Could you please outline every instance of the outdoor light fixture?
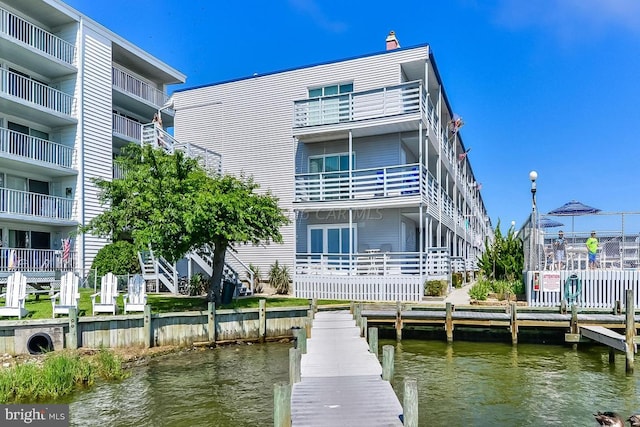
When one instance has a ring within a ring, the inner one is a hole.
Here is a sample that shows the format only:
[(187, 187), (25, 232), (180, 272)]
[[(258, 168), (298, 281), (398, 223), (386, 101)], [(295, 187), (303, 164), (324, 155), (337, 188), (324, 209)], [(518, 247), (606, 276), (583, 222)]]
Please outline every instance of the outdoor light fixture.
[(537, 233), (536, 202), (536, 182), (538, 175), (536, 171), (532, 170), (529, 174), (529, 178), (531, 182), (532, 206), (531, 225), (532, 235), (530, 238), (531, 245), (530, 250), (530, 258), (529, 269), (534, 271), (534, 262), (538, 257), (536, 256), (537, 246)]

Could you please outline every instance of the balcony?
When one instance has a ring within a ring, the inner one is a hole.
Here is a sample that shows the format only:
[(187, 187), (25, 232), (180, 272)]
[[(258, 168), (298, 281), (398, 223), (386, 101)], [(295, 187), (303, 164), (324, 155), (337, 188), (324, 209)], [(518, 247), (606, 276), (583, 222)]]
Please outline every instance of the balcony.
[(25, 271), (47, 271), (64, 270), (73, 271), (75, 262), (76, 255), (75, 251), (70, 251), (66, 259), (63, 259), (63, 254), (61, 250), (20, 248), (10, 248), (2, 247), (0, 250), (0, 272)]
[(19, 17), (4, 9), (0, 9), (0, 50), (4, 59), (33, 70), (37, 70), (40, 74), (55, 78), (72, 73), (76, 71), (76, 47), (71, 43)]
[[(414, 122), (418, 119), (426, 119), (424, 108), (426, 95), (420, 82), (410, 82), (404, 84), (360, 92), (300, 100), (294, 102), (294, 136), (309, 136), (314, 133), (352, 129), (358, 129), (357, 123), (362, 124), (359, 131), (355, 131), (359, 137), (369, 134), (397, 131), (416, 130), (417, 126)], [(377, 130), (365, 130), (371, 127), (387, 127), (385, 131)], [(331, 129), (324, 129), (330, 125)]]
[(73, 96), (32, 79), (5, 69), (0, 69), (0, 110), (9, 111), (16, 115), (26, 116), (52, 127), (67, 125), (77, 122), (73, 117), (75, 103)]
[(196, 159), (201, 167), (210, 172), (217, 174), (222, 173), (222, 160), (220, 154), (212, 150), (188, 143), (183, 143), (177, 140), (171, 135), (153, 123), (143, 125), (142, 143), (151, 145), (163, 149), (170, 154), (176, 151), (182, 151), (188, 157)]
[(55, 168), (65, 169), (64, 174), (68, 174), (73, 167), (74, 157), (74, 149), (57, 143), (17, 132), (4, 128), (0, 128), (0, 165), (4, 165), (3, 157), (24, 161), (36, 167)]
[[(363, 169), (348, 171), (299, 174), (295, 175), (295, 201), (301, 202), (306, 201), (321, 201), (355, 199), (365, 199), (417, 195), (421, 193), (421, 185), (419, 163), (406, 165), (371, 169)], [(424, 171), (422, 182), (427, 182)]]
[(5, 188), (0, 188), (0, 215), (10, 215), (25, 216), (35, 220), (47, 220), (71, 221), (73, 212), (74, 203), (73, 199), (59, 197)]
[(112, 127), (113, 135), (125, 143), (138, 142), (142, 141), (142, 124), (117, 114), (112, 114)]
[[(120, 68), (112, 66), (112, 83), (114, 90), (114, 102), (125, 107), (143, 116), (148, 116), (150, 121), (156, 111), (168, 103), (169, 96), (161, 90)], [(173, 116), (173, 110), (164, 108), (163, 112)]]

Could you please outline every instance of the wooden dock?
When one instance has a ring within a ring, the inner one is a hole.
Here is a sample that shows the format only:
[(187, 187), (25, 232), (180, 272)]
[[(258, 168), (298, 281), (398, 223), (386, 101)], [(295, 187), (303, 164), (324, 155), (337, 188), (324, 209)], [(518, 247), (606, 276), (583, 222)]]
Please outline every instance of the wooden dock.
[(401, 419), (403, 409), (390, 383), (381, 379), (382, 369), (376, 354), (370, 353), (368, 344), (362, 336), (353, 316), (349, 311), (329, 311), (316, 313), (312, 324), (310, 337), (307, 341), (307, 353), (302, 355), (300, 369), (301, 381), (294, 384), (291, 393), (291, 426), (403, 426)]

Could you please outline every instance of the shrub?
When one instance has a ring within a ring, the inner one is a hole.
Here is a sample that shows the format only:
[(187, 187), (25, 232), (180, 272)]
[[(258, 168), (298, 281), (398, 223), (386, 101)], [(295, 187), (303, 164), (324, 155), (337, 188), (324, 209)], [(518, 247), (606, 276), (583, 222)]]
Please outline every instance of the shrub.
[[(252, 264), (249, 264), (249, 269), (253, 275), (253, 283), (251, 284), (253, 288), (254, 293), (261, 293), (263, 290), (263, 286), (261, 280), (261, 273), (259, 267)], [(247, 279), (251, 281), (251, 276), (248, 271), (247, 274)]]
[(92, 269), (97, 270), (97, 276), (101, 277), (111, 271), (114, 275), (122, 275), (140, 273), (140, 267), (136, 250), (133, 244), (127, 241), (117, 241), (107, 245), (98, 251), (92, 265)]
[(493, 290), (490, 282), (486, 280), (479, 280), (469, 289), (469, 293), (470, 297), (476, 300), (486, 300), (489, 293)]
[(208, 290), (208, 282), (202, 273), (195, 273), (191, 278), (189, 282), (189, 296), (200, 296), (206, 294)]
[(285, 265), (281, 267), (276, 259), (275, 263), (270, 266), (269, 277), (269, 285), (275, 289), (276, 294), (285, 295), (289, 293), (291, 279), (288, 267)]
[(445, 295), (447, 288), (447, 280), (426, 280), (424, 286), (424, 295), (429, 296), (441, 296)]
[(524, 283), (521, 279), (516, 281), (512, 282), (512, 286), (514, 294), (518, 295), (522, 295), (525, 294), (525, 288)]
[(500, 230), (500, 224), (499, 220), (495, 230), (494, 241), (489, 245), (488, 238), (485, 242), (486, 250), (478, 260), (478, 266), (485, 276), (491, 279), (513, 281), (522, 274), (524, 263), (524, 256), (522, 240), (516, 236), (515, 230), (511, 227), (505, 237)]
[(452, 274), (452, 283), (453, 287), (458, 288), (462, 287), (463, 279), (463, 273), (461, 272), (455, 272), (453, 273)]

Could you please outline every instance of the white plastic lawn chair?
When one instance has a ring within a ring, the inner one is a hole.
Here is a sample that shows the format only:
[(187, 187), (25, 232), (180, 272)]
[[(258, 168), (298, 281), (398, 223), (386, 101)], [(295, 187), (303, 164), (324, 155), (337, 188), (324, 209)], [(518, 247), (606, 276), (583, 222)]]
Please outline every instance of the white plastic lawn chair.
[(142, 276), (136, 273), (129, 281), (127, 294), (124, 295), (124, 311), (125, 315), (129, 311), (143, 311), (147, 303), (146, 284)]
[(55, 319), (56, 314), (69, 314), (69, 310), (74, 307), (77, 311), (80, 295), (78, 289), (78, 277), (72, 272), (68, 272), (60, 279), (60, 287), (59, 291), (51, 297), (53, 312), (53, 316)]
[[(110, 313), (115, 315), (117, 311), (117, 302), (118, 292), (117, 285), (118, 279), (113, 273), (109, 272), (101, 278), (101, 285), (100, 292), (91, 294), (93, 311), (93, 315), (100, 312)], [(99, 296), (99, 301), (96, 300)]]
[(7, 288), (5, 293), (0, 294), (0, 297), (5, 298), (5, 306), (0, 308), (0, 316), (18, 317), (20, 319), (28, 314), (28, 312), (25, 307), (26, 293), (26, 277), (20, 272), (16, 272), (7, 277)]

